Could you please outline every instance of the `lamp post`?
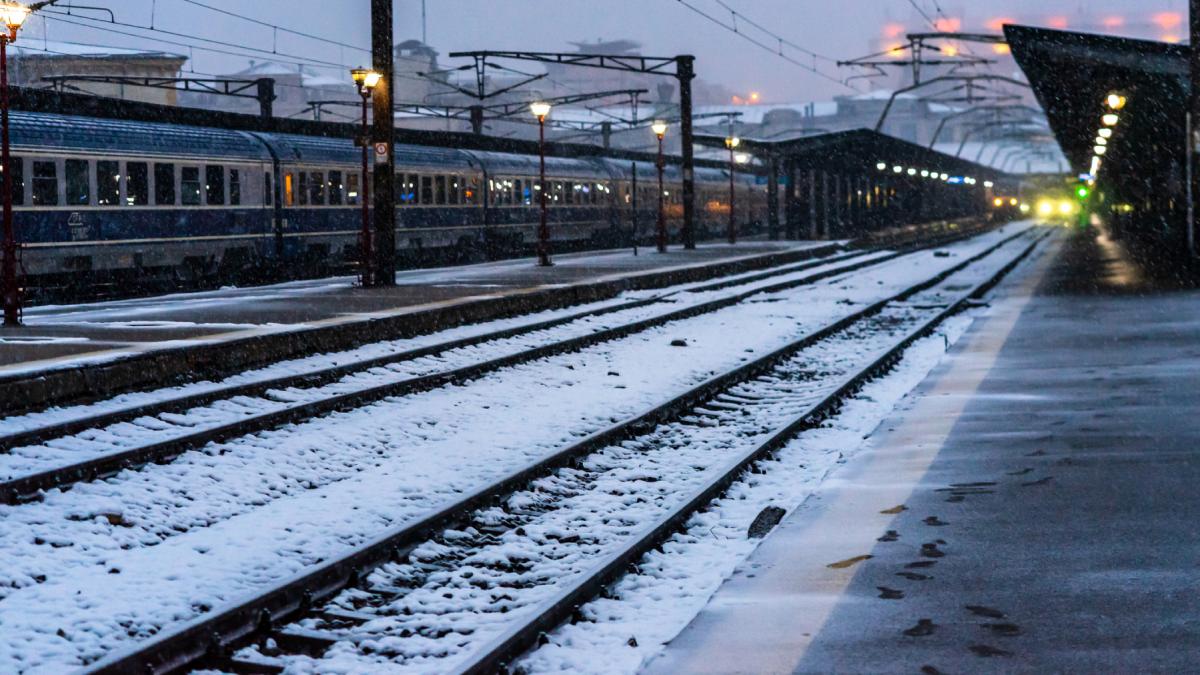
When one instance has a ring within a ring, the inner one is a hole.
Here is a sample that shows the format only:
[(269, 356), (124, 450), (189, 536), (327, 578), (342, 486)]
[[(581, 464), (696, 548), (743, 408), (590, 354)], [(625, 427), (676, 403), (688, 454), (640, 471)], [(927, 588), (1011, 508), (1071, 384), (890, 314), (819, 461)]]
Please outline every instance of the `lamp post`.
[(660, 253), (667, 253), (668, 235), (664, 211), (664, 171), (665, 167), (664, 152), (664, 138), (669, 125), (663, 120), (657, 120), (650, 126), (656, 136), (658, 149), (657, 160), (658, 188), (657, 237), (657, 248)]
[(360, 282), (364, 287), (372, 286), (372, 240), (370, 228), (369, 193), (368, 189), (369, 173), (369, 154), (370, 138), (368, 122), (368, 110), (373, 89), (377, 86), (381, 78), (381, 74), (373, 70), (362, 68), (351, 69), (351, 76), (363, 101), (362, 110), (362, 128), (360, 141), (362, 148), (362, 175), (360, 183), (360, 198), (362, 217), (360, 240), (360, 255), (361, 259)]
[(530, 109), (539, 122), (539, 151), (540, 167), (539, 171), (540, 203), (540, 222), (538, 232), (537, 254), (539, 266), (552, 266), (549, 254), (549, 232), (547, 218), (547, 190), (545, 176), (545, 120), (551, 109), (551, 104), (539, 101), (531, 104)]
[(731, 245), (736, 243), (735, 204), (735, 169), (736, 165), (735, 150), (740, 144), (740, 139), (734, 135), (726, 138), (725, 144), (729, 150), (730, 165), (729, 169), (730, 181), (729, 208), (728, 240)]
[(3, 252), (1, 269), (4, 321), (4, 326), (19, 326), (21, 322), (21, 301), (16, 272), (16, 259), (17, 249), (13, 219), (12, 174), (10, 163), (9, 96), (7, 73), (7, 46), (16, 40), (18, 31), (30, 11), (27, 7), (13, 3), (2, 3), (0, 7), (0, 18), (7, 27), (7, 33), (0, 35), (0, 147), (0, 170), (3, 174), (2, 188), (3, 194)]

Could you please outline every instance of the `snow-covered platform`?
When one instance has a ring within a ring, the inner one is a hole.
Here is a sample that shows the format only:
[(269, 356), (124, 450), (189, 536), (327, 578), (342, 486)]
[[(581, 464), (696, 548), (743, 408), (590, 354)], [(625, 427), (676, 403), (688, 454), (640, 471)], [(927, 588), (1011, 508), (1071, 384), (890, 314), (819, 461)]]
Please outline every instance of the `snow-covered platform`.
[[(162, 378), (179, 377), (182, 371), (163, 366), (165, 360), (187, 352), (191, 367), (201, 368), (205, 362), (238, 360), (238, 348), (247, 347), (246, 364), (293, 356), (311, 348), (332, 348), (401, 333), (418, 333), (463, 323), (613, 297), (622, 291), (696, 281), (801, 259), (834, 250), (844, 242), (779, 242), (751, 241), (734, 245), (708, 243), (690, 252), (674, 246), (666, 255), (643, 248), (637, 256), (630, 249), (555, 256), (553, 268), (538, 267), (529, 259), (399, 272), (395, 288), (358, 289), (353, 276), (78, 305), (34, 307), (26, 311), (24, 328), (0, 329), (0, 383), (89, 366), (106, 367), (105, 380), (122, 381), (148, 370)], [(113, 364), (157, 360), (132, 373), (115, 373)]]
[(848, 462), (778, 528), (720, 589), (699, 616), (646, 669), (654, 673), (725, 673), (1170, 672), (1194, 671), (1200, 635), (1200, 569), (1196, 563), (1200, 542), (1200, 387), (1200, 291), (1156, 288), (1107, 238), (1081, 233), (996, 301), (938, 368)]

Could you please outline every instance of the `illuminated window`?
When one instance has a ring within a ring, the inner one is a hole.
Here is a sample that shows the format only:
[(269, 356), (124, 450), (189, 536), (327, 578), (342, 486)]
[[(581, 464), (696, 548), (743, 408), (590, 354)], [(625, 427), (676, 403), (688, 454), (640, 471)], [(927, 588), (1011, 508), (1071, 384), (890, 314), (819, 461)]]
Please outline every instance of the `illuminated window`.
[(295, 195), (294, 176), (291, 172), (284, 175), (284, 204), (287, 206), (293, 206), (295, 203)]
[[(347, 178), (346, 188), (347, 192), (346, 197), (346, 203), (349, 205), (358, 205), (360, 196), (359, 187), (359, 174), (355, 172), (347, 173), (346, 180)], [(397, 176), (397, 185), (401, 184), (399, 173)]]

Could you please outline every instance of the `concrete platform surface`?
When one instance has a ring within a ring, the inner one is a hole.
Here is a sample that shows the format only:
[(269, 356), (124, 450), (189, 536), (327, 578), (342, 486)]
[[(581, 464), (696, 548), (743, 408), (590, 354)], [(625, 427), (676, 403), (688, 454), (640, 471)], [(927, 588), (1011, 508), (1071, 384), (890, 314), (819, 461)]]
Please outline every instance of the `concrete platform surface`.
[(1026, 282), (997, 301), (910, 399), (828, 483), (777, 528), (682, 634), (646, 669), (653, 673), (746, 673), (1199, 672), (1200, 666), (1200, 313), (1200, 291), (1156, 288), (1113, 243), (1093, 232), (1073, 237)]
[(391, 316), (457, 303), (529, 293), (546, 288), (595, 283), (675, 269), (717, 264), (771, 254), (829, 246), (832, 242), (779, 242), (753, 241), (736, 244), (702, 244), (691, 252), (676, 247), (664, 255), (644, 248), (635, 256), (630, 249), (558, 255), (552, 268), (541, 268), (525, 259), (443, 268), (400, 271), (395, 288), (358, 289), (353, 276), (301, 281), (258, 287), (236, 288), (88, 304), (35, 307), (26, 310), (24, 328), (0, 329), (0, 376), (46, 368), (58, 368), (197, 342), (207, 343), (269, 333)]

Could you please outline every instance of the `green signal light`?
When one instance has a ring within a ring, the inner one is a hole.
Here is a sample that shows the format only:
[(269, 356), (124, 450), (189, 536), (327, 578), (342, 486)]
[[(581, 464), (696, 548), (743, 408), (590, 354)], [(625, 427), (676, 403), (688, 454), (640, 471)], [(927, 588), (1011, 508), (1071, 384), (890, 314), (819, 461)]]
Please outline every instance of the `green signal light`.
[(1089, 196), (1090, 192), (1088, 188), (1084, 186), (1078, 187), (1076, 192), (1079, 199), (1083, 200)]

